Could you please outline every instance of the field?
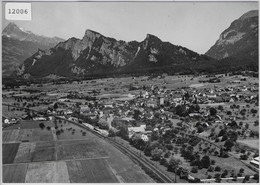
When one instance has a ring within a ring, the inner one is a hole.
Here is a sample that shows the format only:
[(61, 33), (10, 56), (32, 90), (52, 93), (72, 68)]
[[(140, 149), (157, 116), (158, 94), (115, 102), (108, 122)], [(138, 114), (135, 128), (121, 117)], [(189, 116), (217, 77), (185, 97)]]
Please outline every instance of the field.
[[(38, 128), (40, 122), (34, 121), (23, 121), (19, 124), (3, 129), (3, 133), (2, 137), (3, 141), (3, 182), (8, 183), (66, 183), (70, 182), (75, 183), (97, 183), (136, 182), (142, 183), (149, 182), (154, 182), (143, 170), (130, 159), (104, 140), (86, 131), (86, 135), (82, 136), (83, 129), (70, 123), (58, 122), (58, 129), (63, 128), (65, 131), (58, 136), (54, 137), (53, 132), (55, 130), (53, 121), (47, 121), (43, 123), (47, 126), (51, 126), (50, 130)], [(70, 134), (74, 128), (74, 134)]]
[(60, 162), (41, 163), (35, 163), (29, 164), (26, 176), (25, 183), (66, 183), (70, 182), (66, 164), (65, 162), (59, 161)]
[(2, 150), (3, 164), (6, 164), (13, 163), (14, 160), (19, 147), (19, 143), (11, 143), (7, 144), (3, 144), (2, 146)]
[(25, 181), (26, 174), (28, 166), (28, 164), (15, 164), (11, 165), (4, 165), (3, 170), (3, 182), (6, 183), (24, 183)]
[(113, 174), (113, 170), (111, 170), (109, 165), (108, 164), (105, 159), (95, 159), (93, 160), (88, 160), (72, 161), (68, 161), (67, 164), (71, 182), (86, 183), (113, 183), (118, 182), (117, 177)]
[(247, 140), (238, 140), (237, 142), (242, 144), (245, 145), (249, 146), (250, 147), (255, 149), (259, 149), (259, 140), (258, 139), (256, 140), (251, 139)]

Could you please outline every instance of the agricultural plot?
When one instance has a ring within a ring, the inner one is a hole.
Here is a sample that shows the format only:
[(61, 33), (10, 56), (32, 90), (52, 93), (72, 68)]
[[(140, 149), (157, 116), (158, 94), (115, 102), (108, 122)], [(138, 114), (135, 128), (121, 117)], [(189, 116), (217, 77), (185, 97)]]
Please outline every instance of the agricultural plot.
[(39, 125), (41, 123), (45, 123), (43, 124), (47, 127), (48, 126), (53, 127), (54, 125), (52, 121), (41, 121), (27, 120), (23, 120), (25, 121), (20, 121), (20, 123), (15, 125), (13, 125), (9, 127), (5, 128), (5, 130), (19, 129), (33, 129), (40, 128)]
[(35, 129), (33, 130), (33, 134), (32, 141), (51, 141), (53, 140), (53, 136), (51, 131), (46, 129), (42, 130), (39, 128), (40, 129)]
[(55, 159), (55, 149), (54, 142), (40, 142), (38, 143), (37, 143), (33, 153), (32, 154), (32, 160), (33, 162), (46, 161), (54, 161)]
[(52, 141), (53, 139), (52, 133), (46, 129), (42, 130), (39, 128), (35, 129), (17, 129), (7, 130), (3, 130), (3, 135), (2, 137), (4, 142), (9, 142), (7, 143), (14, 142), (28, 142), (45, 141)]
[[(20, 118), (21, 116), (26, 114), (27, 113), (23, 110), (19, 109), (15, 109), (11, 107), (9, 107), (9, 111), (7, 106), (2, 106), (2, 115), (7, 117), (16, 118)], [(3, 103), (13, 103), (13, 100), (9, 99), (11, 100), (9, 101), (6, 99), (2, 99), (3, 101)]]
[(67, 142), (63, 142), (63, 144), (59, 145), (58, 156), (58, 160), (73, 159), (82, 159), (91, 158), (106, 157), (107, 155), (106, 151), (101, 148), (99, 144), (98, 146), (97, 143), (93, 141), (89, 141), (85, 140), (87, 141), (77, 143), (68, 141)]
[(65, 162), (59, 161), (60, 162), (41, 163), (33, 163), (29, 164), (25, 180), (25, 183), (66, 183), (70, 182), (68, 173), (67, 168), (67, 166)]
[(106, 160), (110, 167), (116, 171), (116, 175), (120, 182), (135, 183), (154, 183), (154, 182), (141, 168), (141, 167), (135, 164), (126, 156), (121, 153), (116, 152), (114, 148), (112, 150), (112, 147), (110, 151), (109, 149), (109, 155), (113, 155), (114, 156), (107, 159)]
[(3, 164), (8, 164), (13, 163), (14, 160), (18, 150), (20, 143), (10, 143), (8, 144), (2, 144), (2, 154)]
[(10, 142), (15, 142), (17, 139), (19, 135), (19, 130), (3, 130), (2, 133), (2, 141), (4, 142), (8, 142), (12, 143)]
[(34, 151), (35, 151), (36, 143), (21, 143), (19, 146), (16, 156), (14, 160), (14, 163), (20, 163), (31, 162), (31, 158)]
[[(68, 122), (64, 123), (63, 121), (63, 123), (59, 123), (57, 124), (58, 128), (58, 130), (62, 130), (64, 131), (59, 134), (61, 135), (57, 135), (57, 139), (60, 140), (75, 140), (79, 139), (81, 140), (86, 139), (93, 138), (93, 135), (88, 132), (87, 133), (84, 129), (77, 126)], [(85, 134), (82, 133), (85, 132)]]
[(250, 147), (255, 149), (259, 149), (259, 140), (257, 139), (258, 140), (249, 139), (247, 140), (239, 140), (236, 142), (243, 144), (241, 145), (246, 145)]
[(113, 183), (118, 182), (117, 178), (115, 177), (106, 161), (103, 159), (96, 159), (94, 160), (88, 160), (72, 161), (68, 161), (67, 164), (70, 177), (72, 183)]
[(23, 183), (25, 182), (25, 178), (28, 165), (29, 164), (14, 164), (10, 165), (3, 165), (3, 183)]

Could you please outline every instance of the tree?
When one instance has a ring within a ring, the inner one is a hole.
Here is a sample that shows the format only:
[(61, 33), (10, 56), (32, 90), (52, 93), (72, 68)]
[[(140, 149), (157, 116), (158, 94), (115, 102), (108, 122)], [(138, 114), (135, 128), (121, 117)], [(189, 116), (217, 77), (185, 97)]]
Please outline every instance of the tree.
[(253, 179), (258, 180), (259, 180), (259, 174), (257, 173), (255, 173), (253, 177)]
[(197, 166), (193, 166), (191, 170), (192, 173), (197, 173), (198, 171), (198, 167)]
[(240, 159), (243, 160), (247, 160), (248, 158), (249, 157), (245, 154), (241, 155), (240, 154)]
[(247, 122), (245, 125), (246, 130), (247, 129), (249, 128), (249, 124)]
[(215, 171), (219, 171), (217, 172), (221, 171), (221, 167), (220, 166), (216, 166), (215, 169)]
[(53, 107), (55, 110), (58, 108), (58, 103), (55, 103)]
[(137, 120), (139, 119), (139, 115), (141, 115), (141, 114), (140, 110), (136, 109), (135, 108), (133, 118)]
[(226, 141), (224, 145), (227, 151), (231, 151), (231, 149), (234, 145), (233, 141), (229, 139), (227, 140)]
[(40, 123), (39, 126), (42, 130), (43, 129), (45, 128), (45, 124), (44, 123)]
[(215, 116), (217, 112), (217, 111), (214, 107), (210, 107), (209, 112), (210, 110), (210, 114), (211, 116)]
[(213, 166), (209, 166), (208, 169), (209, 172), (213, 172), (214, 171), (214, 167)]
[(203, 156), (200, 162), (200, 163), (203, 169), (204, 168), (208, 168), (210, 165), (210, 160), (209, 156), (205, 155), (204, 158)]
[(223, 111), (224, 109), (222, 105), (219, 105), (218, 108), (218, 110)]
[(157, 161), (159, 161), (162, 156), (163, 152), (161, 149), (155, 148), (155, 149), (151, 151), (151, 154), (152, 160)]
[(249, 181), (250, 177), (249, 175), (245, 175), (244, 179), (245, 183), (247, 181)]
[(160, 159), (160, 163), (161, 165), (165, 165), (167, 162), (167, 161), (164, 157)]
[(154, 141), (159, 139), (159, 133), (157, 131), (153, 131), (151, 135), (151, 141)]
[(221, 178), (225, 178), (228, 174), (228, 171), (225, 169), (221, 175)]
[(169, 170), (167, 171), (175, 172), (181, 163), (182, 163), (181, 160), (177, 159), (176, 159), (173, 157), (171, 157), (170, 161), (169, 159), (169, 164), (167, 169)]
[(212, 160), (210, 161), (211, 165), (215, 165), (216, 161), (214, 160)]
[(224, 134), (222, 137), (221, 141), (226, 141), (228, 138), (227, 134)]
[(242, 168), (240, 168), (239, 173), (244, 173), (244, 169)]
[(237, 181), (237, 175), (234, 175), (232, 181)]
[(196, 128), (198, 129), (198, 133), (200, 133), (204, 131), (204, 128), (200, 125)]

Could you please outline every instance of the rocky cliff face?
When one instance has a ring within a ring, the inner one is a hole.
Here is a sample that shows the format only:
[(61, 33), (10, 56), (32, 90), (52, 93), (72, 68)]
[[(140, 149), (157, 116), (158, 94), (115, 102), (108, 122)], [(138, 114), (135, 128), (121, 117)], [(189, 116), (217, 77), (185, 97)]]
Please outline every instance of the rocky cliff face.
[(106, 74), (116, 72), (134, 71), (141, 68), (144, 69), (159, 66), (165, 66), (188, 62), (195, 62), (202, 59), (208, 60), (209, 58), (198, 54), (183, 47), (173, 45), (167, 42), (163, 42), (155, 36), (148, 34), (144, 41), (140, 42), (134, 41), (130, 42), (120, 41), (112, 38), (106, 37), (101, 34), (91, 30), (86, 30), (84, 37), (82, 39), (72, 38), (58, 44), (54, 48), (44, 51), (40, 50), (31, 57), (27, 59), (17, 72), (18, 75), (41, 77), (53, 74), (61, 76), (82, 76)]
[(19, 28), (16, 24), (12, 23), (9, 23), (4, 29), (2, 32), (2, 75), (5, 76), (9, 76), (22, 64), (24, 60), (31, 56), (39, 49), (45, 50), (55, 46), (55, 45), (64, 40), (57, 37), (49, 38), (44, 36), (40, 36), (33, 33), (29, 31), (25, 31), (23, 28)]
[(258, 58), (258, 10), (253, 10), (255, 11), (250, 11), (241, 16), (240, 18), (232, 22), (229, 28), (222, 32), (219, 38), (216, 42), (205, 54), (216, 59), (221, 59), (229, 57), (235, 57), (242, 56), (253, 57)]

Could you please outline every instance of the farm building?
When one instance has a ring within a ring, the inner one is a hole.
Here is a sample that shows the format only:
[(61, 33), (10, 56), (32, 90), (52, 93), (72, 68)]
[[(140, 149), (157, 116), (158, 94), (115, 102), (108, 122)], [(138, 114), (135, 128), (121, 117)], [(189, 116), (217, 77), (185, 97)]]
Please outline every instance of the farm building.
[(258, 167), (259, 167), (259, 157), (258, 157), (254, 158), (254, 159), (250, 161), (250, 163)]
[(145, 131), (146, 125), (141, 125), (138, 127), (128, 127), (129, 137), (130, 138), (136, 133), (144, 133)]

